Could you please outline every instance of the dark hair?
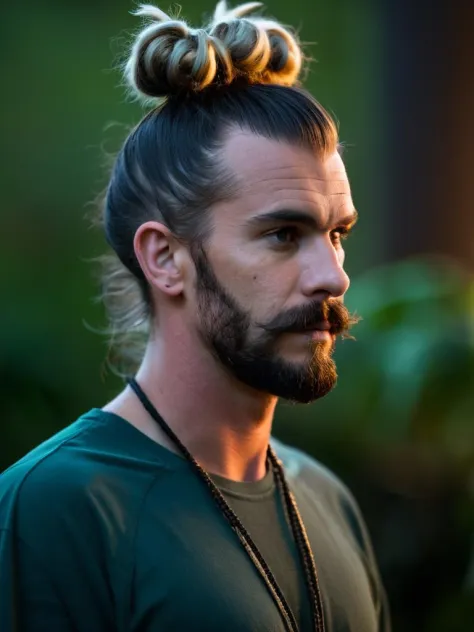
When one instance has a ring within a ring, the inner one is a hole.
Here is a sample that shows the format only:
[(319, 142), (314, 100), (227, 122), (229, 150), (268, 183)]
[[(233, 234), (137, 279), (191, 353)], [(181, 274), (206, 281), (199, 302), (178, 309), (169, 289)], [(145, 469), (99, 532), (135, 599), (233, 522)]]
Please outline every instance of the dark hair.
[[(223, 163), (221, 150), (230, 131), (234, 129), (244, 130), (266, 138), (306, 147), (324, 156), (337, 149), (337, 132), (335, 123), (321, 105), (306, 91), (299, 87), (268, 82), (254, 83), (241, 72), (231, 80), (219, 80), (217, 67), (216, 81), (202, 89), (178, 89), (156, 108), (149, 112), (128, 137), (116, 158), (101, 214), (106, 237), (114, 253), (103, 258), (102, 297), (108, 312), (112, 343), (120, 343), (122, 355), (139, 362), (152, 317), (152, 305), (146, 280), (134, 253), (133, 242), (136, 229), (147, 220), (161, 221), (177, 238), (191, 247), (204, 244), (212, 231), (212, 219), (209, 210), (216, 203), (238, 194), (238, 182)], [(137, 350), (135, 333), (139, 335), (140, 345)], [(135, 52), (136, 60), (144, 54)]]

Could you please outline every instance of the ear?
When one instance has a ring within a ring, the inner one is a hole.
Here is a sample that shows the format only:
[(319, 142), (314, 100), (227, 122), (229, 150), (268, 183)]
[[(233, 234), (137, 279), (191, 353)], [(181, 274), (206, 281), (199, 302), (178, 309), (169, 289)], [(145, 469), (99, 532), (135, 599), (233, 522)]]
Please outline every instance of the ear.
[(179, 250), (183, 247), (177, 242), (168, 228), (160, 222), (148, 221), (138, 227), (134, 239), (134, 250), (142, 271), (150, 284), (169, 296), (177, 296), (183, 292), (183, 257)]

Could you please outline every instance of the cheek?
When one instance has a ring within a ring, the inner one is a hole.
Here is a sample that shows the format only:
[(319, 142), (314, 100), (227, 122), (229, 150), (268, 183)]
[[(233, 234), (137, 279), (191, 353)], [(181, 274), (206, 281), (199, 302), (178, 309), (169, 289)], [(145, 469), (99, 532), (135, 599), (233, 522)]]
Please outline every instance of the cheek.
[[(290, 298), (298, 277), (298, 266), (296, 261), (286, 261), (276, 262), (275, 257), (241, 244), (233, 244), (226, 250), (221, 248), (213, 250), (211, 254), (214, 270), (219, 281), (244, 309), (251, 311), (258, 319), (259, 315), (264, 318), (269, 314), (273, 314), (282, 308)], [(228, 256), (231, 250), (233, 257)]]
[(284, 309), (288, 296), (292, 294), (286, 290), (285, 282), (282, 277), (276, 273), (271, 274), (267, 271), (257, 270), (253, 270), (246, 274), (239, 267), (239, 275), (234, 277), (227, 287), (240, 305), (245, 310), (249, 313), (253, 321), (260, 321), (264, 322), (273, 318)]
[(248, 304), (254, 319), (263, 322), (269, 321), (285, 311), (292, 302), (293, 292), (294, 288), (283, 275), (276, 273), (272, 275), (258, 274), (254, 274), (252, 278), (252, 292), (248, 299)]
[(243, 305), (251, 309), (255, 308), (259, 309), (264, 308), (268, 303), (272, 303), (276, 298), (274, 289), (270, 279), (265, 274), (260, 271), (257, 272), (253, 271), (248, 275), (243, 274), (240, 270), (240, 275), (236, 282), (234, 291), (238, 292)]

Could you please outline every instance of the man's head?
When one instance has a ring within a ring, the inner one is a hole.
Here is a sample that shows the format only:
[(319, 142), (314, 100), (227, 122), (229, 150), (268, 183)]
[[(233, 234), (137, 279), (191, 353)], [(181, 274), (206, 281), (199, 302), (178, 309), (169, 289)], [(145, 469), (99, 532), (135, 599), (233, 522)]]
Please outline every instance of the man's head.
[[(336, 336), (346, 331), (352, 321), (341, 301), (350, 283), (343, 269), (344, 253), (341, 242), (355, 221), (348, 180), (337, 147), (336, 126), (322, 107), (306, 91), (293, 87), (302, 61), (296, 39), (275, 22), (240, 18), (238, 9), (228, 16), (220, 2), (213, 25), (206, 31), (192, 31), (180, 22), (170, 22), (162, 15), (138, 37), (126, 69), (131, 83), (150, 96), (168, 96), (163, 105), (149, 113), (128, 138), (117, 160), (107, 194), (104, 217), (108, 241), (141, 288), (141, 306), (127, 302), (131, 297), (125, 292), (121, 320), (124, 331), (134, 325), (140, 312), (156, 331), (166, 327), (166, 319), (179, 319), (213, 355), (217, 362), (239, 380), (254, 389), (296, 401), (309, 402), (327, 393), (337, 380), (332, 354)], [(113, 279), (121, 277), (115, 269)]]

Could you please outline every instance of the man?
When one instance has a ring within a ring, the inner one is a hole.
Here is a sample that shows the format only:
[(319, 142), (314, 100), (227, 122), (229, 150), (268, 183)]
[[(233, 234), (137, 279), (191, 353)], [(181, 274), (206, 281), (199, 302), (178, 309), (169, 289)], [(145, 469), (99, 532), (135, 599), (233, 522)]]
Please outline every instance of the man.
[(103, 215), (106, 236), (117, 258), (104, 277), (104, 295), (114, 334), (148, 331), (136, 376), (112, 402), (91, 411), (28, 454), (3, 475), (0, 490), (1, 567), (0, 619), (1, 631), (240, 631), (332, 631), (369, 632), (389, 629), (383, 592), (366, 530), (354, 500), (344, 485), (314, 459), (270, 437), (277, 398), (309, 403), (328, 393), (337, 381), (332, 354), (337, 336), (346, 334), (353, 320), (342, 303), (350, 282), (345, 272), (342, 241), (356, 221), (348, 180), (338, 149), (336, 127), (324, 109), (305, 91), (295, 87), (302, 57), (296, 38), (275, 21), (242, 17), (259, 5), (253, 2), (229, 12), (221, 1), (209, 28), (195, 30), (148, 5), (137, 12), (154, 19), (137, 37), (125, 70), (130, 85), (146, 97), (165, 98), (132, 132), (118, 156), (107, 192)]

